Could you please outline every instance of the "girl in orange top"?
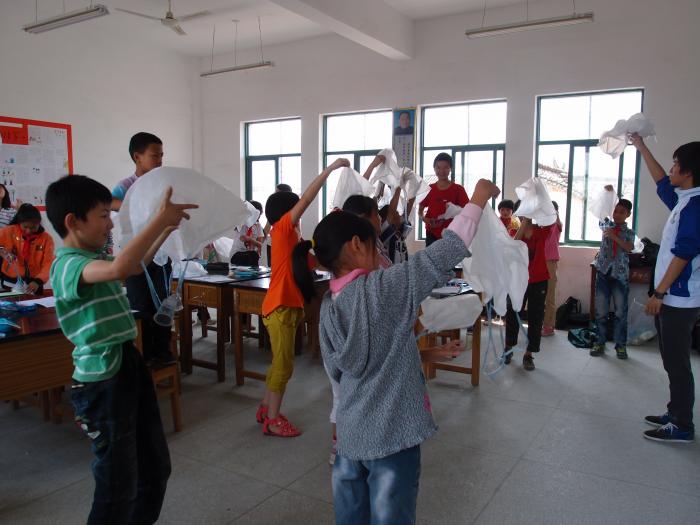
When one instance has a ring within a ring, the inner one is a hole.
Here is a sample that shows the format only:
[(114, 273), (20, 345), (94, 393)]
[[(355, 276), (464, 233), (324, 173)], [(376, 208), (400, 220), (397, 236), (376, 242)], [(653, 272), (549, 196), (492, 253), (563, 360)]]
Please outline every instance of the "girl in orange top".
[(15, 217), (9, 226), (0, 229), (0, 255), (3, 259), (0, 269), (0, 277), (3, 281), (16, 282), (18, 268), (21, 278), (27, 283), (29, 293), (42, 293), (44, 283), (48, 281), (50, 268), (54, 257), (54, 241), (41, 225), (41, 216), (39, 210), (30, 204), (25, 203), (20, 206)]

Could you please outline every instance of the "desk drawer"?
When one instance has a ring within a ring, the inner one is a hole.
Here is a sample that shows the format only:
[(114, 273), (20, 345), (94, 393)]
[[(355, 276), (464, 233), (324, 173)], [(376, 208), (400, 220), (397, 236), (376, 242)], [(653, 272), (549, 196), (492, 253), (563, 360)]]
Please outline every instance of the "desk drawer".
[(219, 296), (217, 287), (208, 285), (185, 283), (188, 288), (186, 295), (188, 304), (192, 306), (204, 306), (213, 308), (217, 308), (219, 305)]
[(262, 311), (262, 306), (266, 291), (263, 290), (259, 291), (236, 290), (235, 295), (235, 311), (239, 313), (243, 313), (260, 314)]

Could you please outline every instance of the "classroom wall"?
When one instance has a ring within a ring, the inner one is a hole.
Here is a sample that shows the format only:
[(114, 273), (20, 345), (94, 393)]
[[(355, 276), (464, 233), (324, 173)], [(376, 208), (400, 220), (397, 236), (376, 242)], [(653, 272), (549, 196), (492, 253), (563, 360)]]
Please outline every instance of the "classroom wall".
[[(595, 11), (595, 23), (550, 30), (534, 31), (471, 41), (464, 36), (465, 28), (481, 26), (481, 13), (450, 16), (416, 22), (415, 58), (405, 61), (392, 61), (338, 36), (327, 35), (265, 49), (265, 56), (277, 63), (275, 68), (201, 79), (202, 165), (204, 173), (243, 195), (241, 133), (243, 121), (296, 116), (302, 116), (302, 163), (304, 186), (320, 171), (321, 114), (449, 102), (505, 98), (508, 104), (505, 194), (512, 197), (514, 188), (533, 172), (535, 109), (536, 95), (632, 87), (645, 87), (645, 112), (654, 122), (660, 141), (651, 147), (661, 162), (670, 166), (672, 151), (681, 143), (700, 138), (697, 89), (700, 84), (700, 72), (697, 66), (697, 22), (700, 18), (700, 3), (695, 0), (578, 0), (577, 11)], [(588, 264), (596, 250), (564, 247), (562, 253), (558, 302), (573, 294), (588, 304)], [(639, 235), (658, 239), (667, 214), (656, 198), (646, 170), (642, 168), (639, 196)], [(559, 1), (546, 3), (529, 2), (531, 18), (564, 15), (572, 3)], [(487, 26), (524, 18), (522, 6), (488, 11)], [(303, 229), (308, 236), (318, 219), (318, 206), (304, 216)], [(233, 59), (223, 55), (216, 58), (218, 65)], [(256, 60), (256, 56), (239, 56), (239, 62)], [(200, 62), (201, 70), (208, 69), (208, 59)]]
[[(164, 140), (165, 162), (172, 165), (191, 167), (202, 151), (193, 138), (199, 129), (199, 76), (194, 74), (197, 64), (194, 59), (181, 57), (172, 52), (157, 49), (137, 38), (129, 38), (130, 33), (112, 15), (37, 35), (28, 34), (21, 30), (21, 26), (34, 19), (34, 2), (0, 1), (0, 115), (67, 123), (72, 124), (74, 172), (88, 175), (111, 187), (120, 179), (133, 174), (134, 169), (128, 153), (129, 138), (137, 131), (151, 131)], [(45, 2), (41, 2), (40, 10), (49, 7)]]

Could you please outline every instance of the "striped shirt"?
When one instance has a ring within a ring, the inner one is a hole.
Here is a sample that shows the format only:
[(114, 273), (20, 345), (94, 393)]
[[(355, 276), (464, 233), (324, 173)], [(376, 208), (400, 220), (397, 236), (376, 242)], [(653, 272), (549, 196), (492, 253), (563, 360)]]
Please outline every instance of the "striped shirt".
[(17, 211), (13, 208), (0, 208), (0, 227), (4, 227), (9, 225), (14, 218)]
[(118, 280), (91, 284), (81, 283), (82, 272), (89, 263), (105, 256), (98, 253), (75, 248), (62, 247), (57, 250), (55, 259), (52, 265), (50, 278), (56, 300), (56, 311), (61, 328), (66, 337), (76, 346), (72, 355), (75, 368), (73, 378), (78, 381), (87, 382), (101, 381), (111, 378), (119, 371), (121, 363), (121, 344), (127, 341), (134, 340), (137, 336), (136, 326), (126, 297)]

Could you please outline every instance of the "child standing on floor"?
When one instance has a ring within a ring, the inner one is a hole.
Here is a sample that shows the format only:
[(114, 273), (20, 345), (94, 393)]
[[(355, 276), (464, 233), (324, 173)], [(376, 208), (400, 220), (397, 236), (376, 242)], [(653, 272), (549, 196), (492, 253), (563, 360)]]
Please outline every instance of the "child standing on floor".
[(556, 292), (558, 263), (560, 258), (559, 249), (559, 242), (562, 231), (562, 224), (559, 218), (558, 211), (558, 205), (555, 201), (551, 201), (557, 213), (557, 218), (545, 243), (545, 253), (547, 268), (549, 275), (545, 305), (545, 312), (542, 331), (542, 337), (554, 336), (554, 328), (556, 312), (555, 296)]
[(46, 211), (51, 224), (64, 241), (51, 268), (51, 281), (56, 299), (56, 311), (62, 331), (76, 347), (73, 353), (74, 370), (71, 396), (76, 422), (91, 440), (94, 459), (92, 469), (95, 482), (94, 497), (88, 523), (155, 523), (159, 516), (171, 470), (171, 464), (151, 375), (134, 344), (138, 331), (120, 283), (127, 277), (142, 271), (140, 263), (151, 259), (161, 245), (183, 218), (190, 218), (184, 211), (197, 206), (171, 203), (172, 188), (167, 191), (158, 212), (143, 230), (132, 239), (115, 258), (105, 255), (102, 249), (113, 226), (110, 216), (111, 195), (108, 189), (98, 182), (80, 175), (64, 177), (49, 185), (46, 195)]
[(329, 175), (336, 169), (350, 166), (348, 159), (337, 159), (317, 176), (300, 198), (295, 193), (283, 191), (272, 194), (266, 202), (265, 211), (267, 219), (272, 226), (271, 239), (275, 247), (272, 253), (272, 270), (270, 286), (262, 305), (263, 322), (269, 333), (272, 350), (272, 362), (266, 377), (266, 388), (263, 400), (256, 413), (256, 420), (263, 425), (263, 434), (268, 436), (293, 437), (301, 435), (300, 431), (279, 412), (287, 383), (293, 372), (294, 347), (296, 330), (304, 315), (304, 300), (292, 276), (292, 252), (300, 237), (298, 227), (301, 216), (316, 197)]
[(50, 268), (54, 258), (54, 241), (50, 234), (46, 232), (41, 224), (41, 216), (39, 210), (31, 204), (24, 203), (20, 206), (10, 225), (0, 230), (0, 255), (4, 259), (0, 268), (0, 283), (8, 282), (16, 283), (19, 278), (26, 283), (28, 293), (42, 294), (45, 283), (48, 281)]
[(420, 444), (436, 432), (414, 332), (414, 324), (420, 305), (433, 288), (446, 282), (448, 272), (469, 253), (467, 249), (476, 231), (485, 204), (500, 192), (490, 181), (480, 180), (470, 201), (444, 232), (442, 238), (406, 261), (386, 269), (379, 269), (375, 229), (366, 219), (341, 211), (327, 215), (316, 228), (312, 240), (299, 243), (293, 253), (295, 279), (306, 299), (314, 296), (313, 278), (306, 264), (307, 253), (312, 248), (319, 263), (333, 273), (329, 293), (323, 298), (320, 321), (320, 342), (325, 366), (339, 385), (337, 417), (338, 452), (332, 475), (335, 518), (338, 525), (362, 523), (385, 524), (414, 523), (420, 471)]
[(625, 199), (620, 199), (614, 209), (611, 222), (602, 223), (603, 235), (600, 249), (595, 259), (596, 275), (595, 310), (597, 337), (596, 342), (590, 352), (590, 356), (601, 356), (604, 352), (607, 339), (607, 322), (611, 296), (615, 304), (614, 340), (616, 354), (619, 359), (627, 359), (628, 355), (626, 349), (629, 282), (629, 259), (628, 254), (634, 247), (635, 232), (627, 227), (626, 221), (632, 210), (632, 203)]
[[(528, 335), (528, 343), (523, 359), (523, 368), (529, 372), (535, 369), (534, 358), (533, 354), (540, 351), (541, 334), (545, 308), (545, 304), (549, 274), (547, 269), (545, 253), (545, 243), (553, 226), (542, 227), (532, 224), (531, 218), (521, 217), (521, 225), (514, 238), (523, 241), (527, 245), (529, 257), (528, 274), (528, 285), (524, 296), (523, 305), (527, 304)], [(505, 348), (504, 352), (506, 365), (512, 361), (512, 347), (517, 346), (519, 328), (518, 319), (509, 299), (507, 303)], [(515, 206), (516, 212), (519, 201)]]

